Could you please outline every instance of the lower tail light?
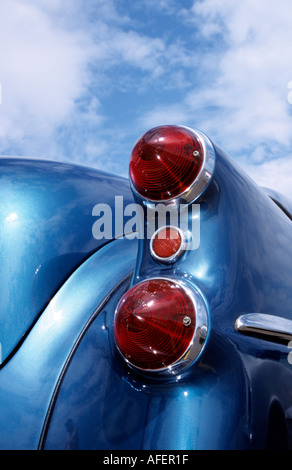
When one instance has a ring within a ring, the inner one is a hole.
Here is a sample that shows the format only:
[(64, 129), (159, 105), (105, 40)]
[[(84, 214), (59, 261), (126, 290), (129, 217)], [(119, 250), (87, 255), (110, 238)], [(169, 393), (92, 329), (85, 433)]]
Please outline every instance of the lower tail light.
[(114, 322), (114, 333), (117, 346), (122, 355), (130, 365), (139, 370), (157, 372), (172, 369), (176, 371), (190, 364), (199, 354), (205, 341), (207, 330), (207, 313), (205, 305), (201, 297), (179, 282), (165, 278), (155, 278), (141, 282), (130, 289), (121, 299), (116, 310)]

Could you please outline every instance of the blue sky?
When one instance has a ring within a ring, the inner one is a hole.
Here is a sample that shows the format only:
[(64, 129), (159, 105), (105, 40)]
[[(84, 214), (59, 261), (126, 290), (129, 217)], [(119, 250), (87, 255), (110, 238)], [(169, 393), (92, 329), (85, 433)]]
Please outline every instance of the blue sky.
[(0, 0), (0, 80), (2, 89), (0, 111), (0, 154), (5, 155), (16, 155), (50, 159), (83, 164), (127, 176), (129, 156), (133, 145), (139, 136), (151, 127), (161, 124), (182, 124), (202, 130), (236, 160), (259, 183), (277, 190), (292, 198), (291, 172), (292, 168), (292, 0), (139, 0), (135, 2), (128, 0)]

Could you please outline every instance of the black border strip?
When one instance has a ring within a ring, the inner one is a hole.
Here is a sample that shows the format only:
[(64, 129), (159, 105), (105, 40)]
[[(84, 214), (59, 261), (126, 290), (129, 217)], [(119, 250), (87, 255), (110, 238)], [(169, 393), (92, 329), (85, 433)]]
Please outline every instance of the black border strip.
[(289, 210), (284, 207), (284, 205), (277, 200), (271, 196), (270, 197), (274, 203), (278, 206), (287, 217), (292, 221), (292, 215)]

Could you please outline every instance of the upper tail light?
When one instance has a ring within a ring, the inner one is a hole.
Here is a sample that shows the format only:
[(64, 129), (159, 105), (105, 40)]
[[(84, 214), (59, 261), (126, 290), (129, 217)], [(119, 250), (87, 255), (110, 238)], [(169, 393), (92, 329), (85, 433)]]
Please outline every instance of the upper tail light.
[(181, 198), (188, 202), (195, 200), (207, 186), (211, 178), (214, 166), (214, 153), (212, 144), (206, 136), (199, 132), (186, 127), (169, 125), (154, 128), (145, 133), (136, 143), (132, 151), (129, 168), (132, 187), (142, 197), (151, 201), (166, 201)]
[(114, 333), (117, 347), (128, 363), (139, 370), (156, 372), (168, 370), (179, 370), (189, 364), (197, 357), (203, 346), (207, 329), (207, 317), (206, 308), (200, 296), (179, 282), (164, 278), (155, 278), (141, 282), (130, 289), (121, 299), (116, 310), (114, 322)]

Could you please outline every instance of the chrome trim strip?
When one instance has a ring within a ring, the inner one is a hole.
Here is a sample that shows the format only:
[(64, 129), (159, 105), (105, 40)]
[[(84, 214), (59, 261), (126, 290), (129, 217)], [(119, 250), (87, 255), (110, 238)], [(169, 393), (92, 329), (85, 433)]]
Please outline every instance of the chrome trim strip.
[(288, 341), (292, 340), (292, 320), (277, 316), (267, 314), (255, 313), (250, 313), (239, 316), (236, 320), (235, 325), (236, 330), (241, 333), (245, 333), (251, 335), (261, 335), (269, 337), (276, 340), (283, 340)]
[(190, 203), (195, 201), (205, 191), (209, 184), (212, 178), (214, 172), (215, 166), (215, 151), (212, 143), (208, 137), (203, 133), (197, 129), (195, 130), (185, 126), (185, 128), (194, 133), (200, 141), (202, 145), (203, 149), (203, 162), (202, 167), (199, 174), (190, 187), (177, 197), (179, 203)]

